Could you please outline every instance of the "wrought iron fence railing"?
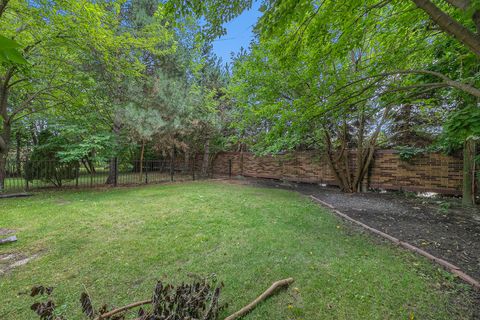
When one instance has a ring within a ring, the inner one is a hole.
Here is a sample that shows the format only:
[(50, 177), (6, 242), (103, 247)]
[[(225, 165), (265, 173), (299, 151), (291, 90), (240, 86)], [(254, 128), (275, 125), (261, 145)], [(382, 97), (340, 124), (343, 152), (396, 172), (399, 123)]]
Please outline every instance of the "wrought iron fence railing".
[[(195, 161), (173, 161), (169, 159), (137, 161), (122, 161), (116, 159), (111, 161), (97, 162), (75, 162), (63, 163), (55, 160), (25, 161), (7, 161), (6, 168), (6, 176), (0, 183), (0, 193), (12, 193), (33, 190), (54, 188), (94, 188), (109, 185), (113, 186), (158, 183), (172, 181), (181, 181), (194, 180), (205, 177), (195, 165)], [(209, 172), (209, 177), (214, 173)]]

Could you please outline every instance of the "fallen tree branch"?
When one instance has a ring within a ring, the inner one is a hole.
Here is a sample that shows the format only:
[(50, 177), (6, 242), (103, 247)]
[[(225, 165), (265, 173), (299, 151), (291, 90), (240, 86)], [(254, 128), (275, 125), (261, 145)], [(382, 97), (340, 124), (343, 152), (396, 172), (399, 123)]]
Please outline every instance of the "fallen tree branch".
[(99, 320), (102, 319), (107, 319), (119, 313), (133, 308), (152, 303), (152, 299), (150, 299), (148, 300), (140, 301), (121, 307), (108, 312), (100, 315), (97, 319)]
[(289, 285), (294, 282), (294, 278), (287, 278), (289, 279), (280, 280), (276, 282), (275, 282), (263, 293), (253, 301), (249, 304), (233, 314), (224, 319), (227, 320), (234, 320), (244, 316), (256, 307), (258, 303), (259, 303), (267, 298), (273, 294), (277, 289), (288, 286)]

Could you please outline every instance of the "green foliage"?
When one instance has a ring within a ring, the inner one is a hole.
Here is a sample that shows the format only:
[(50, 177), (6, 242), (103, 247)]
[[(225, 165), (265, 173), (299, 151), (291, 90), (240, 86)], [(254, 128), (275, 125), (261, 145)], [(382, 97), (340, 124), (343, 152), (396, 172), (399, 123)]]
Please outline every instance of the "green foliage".
[(62, 186), (62, 182), (66, 180), (70, 180), (75, 178), (78, 170), (78, 162), (76, 161), (67, 162), (60, 159), (59, 154), (64, 148), (66, 142), (63, 137), (56, 135), (48, 130), (40, 132), (39, 139), (39, 143), (32, 152), (30, 158), (27, 163), (26, 172), (26, 177), (28, 181), (39, 180), (51, 183), (58, 187)]
[(62, 127), (58, 134), (61, 138), (56, 155), (63, 163), (86, 161), (97, 162), (103, 162), (112, 157), (114, 153), (114, 143), (112, 134), (108, 132), (91, 133), (86, 129), (74, 125), (70, 126)]
[(20, 52), (18, 50), (21, 46), (15, 41), (0, 35), (0, 63), (2, 62), (12, 64), (21, 64), (19, 65), (27, 64), (27, 62)]
[(399, 156), (401, 160), (409, 162), (415, 158), (417, 156), (425, 153), (428, 151), (424, 148), (422, 148), (407, 146), (399, 146), (395, 148), (398, 152)]
[(477, 106), (469, 106), (453, 112), (452, 113), (444, 124), (445, 133), (444, 131), (444, 140), (449, 146), (456, 147), (463, 145), (464, 141), (471, 139), (480, 140), (480, 108)]
[(224, 23), (234, 18), (245, 10), (252, 6), (252, 0), (172, 0), (168, 0), (166, 7), (169, 12), (177, 17), (186, 16), (194, 16), (199, 18), (203, 18), (204, 22), (202, 37), (206, 39), (211, 40), (225, 33)]
[[(478, 86), (478, 62), (474, 55), (456, 41), (431, 27), (430, 18), (415, 7), (413, 1), (396, 1), (381, 3), (377, 1), (326, 1), (289, 0), (278, 2), (267, 2), (263, 8), (264, 14), (256, 28), (257, 36), (251, 47), (251, 52), (239, 55), (235, 62), (229, 93), (238, 106), (237, 119), (234, 125), (239, 141), (254, 145), (254, 149), (264, 153), (297, 148), (323, 148), (323, 134), (329, 133), (333, 146), (338, 147), (345, 136), (342, 132), (344, 125), (348, 128), (348, 144), (354, 148), (368, 140), (371, 133), (381, 120), (386, 109), (399, 110), (405, 104), (414, 104), (424, 109), (435, 109), (439, 119), (443, 111), (453, 109), (459, 103), (457, 97), (469, 95), (445, 86), (439, 78), (427, 73), (396, 73), (408, 70), (432, 70), (463, 83)], [(426, 131), (431, 134), (439, 129), (438, 123), (431, 123)], [(391, 123), (389, 113), (383, 129), (385, 138)], [(456, 11), (451, 7), (445, 6), (445, 12), (455, 15)], [(458, 16), (465, 23), (470, 18)]]

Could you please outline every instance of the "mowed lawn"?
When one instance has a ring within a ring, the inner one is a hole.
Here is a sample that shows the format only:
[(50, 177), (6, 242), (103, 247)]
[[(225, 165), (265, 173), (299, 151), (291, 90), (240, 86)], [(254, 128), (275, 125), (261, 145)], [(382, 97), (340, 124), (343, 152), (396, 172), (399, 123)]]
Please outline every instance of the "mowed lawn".
[(0, 253), (19, 252), (30, 254), (41, 253), (40, 257), (0, 277), (0, 319), (35, 319), (29, 307), (33, 300), (18, 293), (40, 284), (54, 286), (56, 302), (69, 319), (80, 319), (79, 295), (86, 287), (97, 306), (107, 303), (116, 307), (148, 298), (157, 280), (161, 279), (171, 283), (190, 281), (190, 274), (205, 275), (215, 273), (225, 284), (221, 301), (229, 304), (221, 316), (226, 316), (247, 304), (278, 279), (295, 277), (295, 284), (258, 306), (246, 319), (470, 319), (469, 302), (465, 286), (456, 284), (448, 274), (425, 260), (355, 230), (306, 198), (294, 192), (237, 185), (220, 182), (192, 182), (134, 188), (40, 193), (30, 198), (0, 200), (0, 227), (17, 230), (18, 243), (0, 246)]

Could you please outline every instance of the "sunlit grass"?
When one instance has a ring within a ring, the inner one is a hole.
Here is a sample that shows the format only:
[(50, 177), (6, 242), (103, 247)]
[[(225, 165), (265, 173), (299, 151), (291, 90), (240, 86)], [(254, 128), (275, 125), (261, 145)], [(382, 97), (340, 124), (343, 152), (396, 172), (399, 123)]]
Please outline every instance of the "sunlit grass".
[[(45, 193), (26, 199), (5, 199), (0, 201), (0, 226), (17, 230), (18, 243), (0, 247), (0, 252), (41, 253), (41, 257), (0, 277), (0, 319), (32, 319), (33, 315), (29, 308), (32, 300), (18, 293), (38, 284), (54, 285), (56, 301), (71, 319), (80, 319), (78, 298), (85, 286), (98, 306), (106, 302), (118, 306), (148, 297), (157, 279), (175, 283), (189, 280), (189, 274), (207, 275), (213, 273), (226, 284), (221, 299), (229, 304), (223, 315), (233, 312), (252, 300), (273, 282), (282, 278), (294, 277), (296, 281), (292, 287), (261, 304), (246, 319), (408, 319), (412, 313), (416, 319), (469, 319), (468, 309), (450, 302), (459, 287), (447, 278), (447, 274), (422, 259), (355, 231), (307, 199), (293, 192), (210, 182), (197, 182), (112, 190)], [(438, 288), (446, 286), (450, 288), (448, 293)]]

